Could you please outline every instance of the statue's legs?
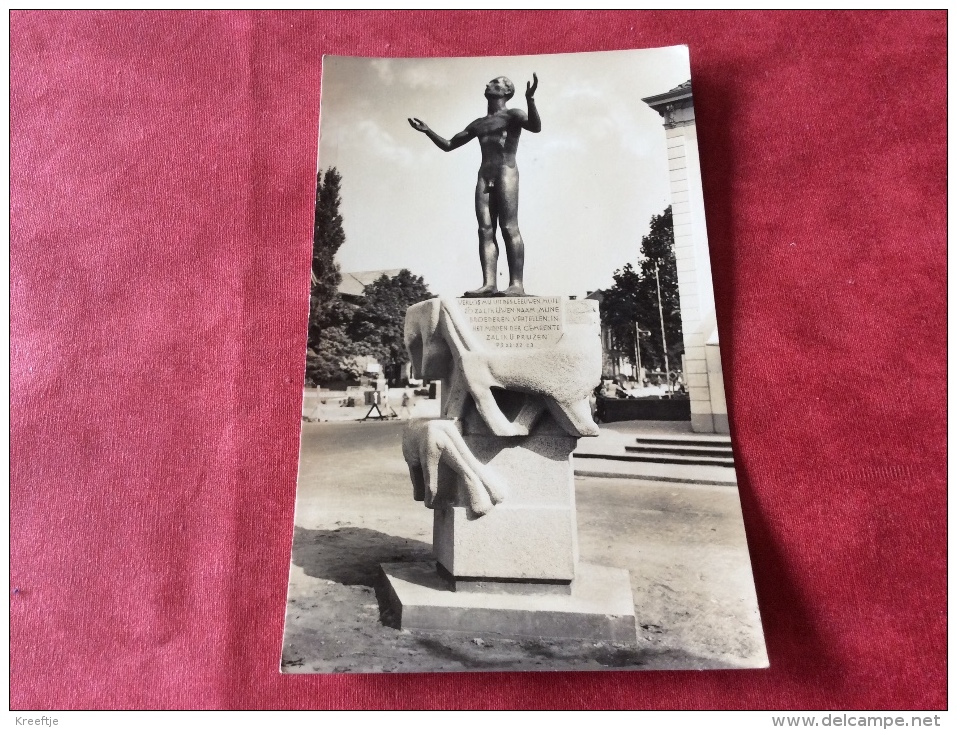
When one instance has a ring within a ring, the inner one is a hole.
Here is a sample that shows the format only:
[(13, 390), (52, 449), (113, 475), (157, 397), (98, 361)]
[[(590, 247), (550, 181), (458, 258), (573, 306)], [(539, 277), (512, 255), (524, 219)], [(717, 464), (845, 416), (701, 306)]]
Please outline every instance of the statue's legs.
[(501, 293), (506, 296), (525, 296), (523, 277), (524, 263), (524, 245), (518, 224), (518, 206), (519, 176), (517, 167), (504, 166), (492, 193), (499, 223), (505, 245), (510, 277), (509, 287)]
[(481, 288), (466, 293), (466, 297), (474, 297), (491, 296), (497, 293), (497, 265), (499, 250), (495, 235), (498, 213), (494, 210), (495, 202), (493, 193), (495, 182), (487, 180), (480, 175), (477, 181), (475, 193), (475, 207), (478, 226), (479, 248), (479, 254), (483, 272), (483, 284)]

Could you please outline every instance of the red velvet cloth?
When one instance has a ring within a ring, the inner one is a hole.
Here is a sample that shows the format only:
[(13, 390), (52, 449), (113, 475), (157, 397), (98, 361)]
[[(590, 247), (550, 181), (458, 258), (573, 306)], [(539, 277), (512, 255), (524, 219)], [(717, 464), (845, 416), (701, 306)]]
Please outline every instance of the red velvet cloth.
[[(13, 708), (943, 708), (946, 703), (945, 295), (946, 21), (945, 12), (422, 12), (14, 12), (11, 17), (11, 699)], [(530, 54), (663, 46), (690, 44), (713, 274), (743, 506), (772, 668), (764, 671), (557, 673), (373, 676), (281, 676), (278, 671), (295, 492), (322, 54), (401, 56)]]

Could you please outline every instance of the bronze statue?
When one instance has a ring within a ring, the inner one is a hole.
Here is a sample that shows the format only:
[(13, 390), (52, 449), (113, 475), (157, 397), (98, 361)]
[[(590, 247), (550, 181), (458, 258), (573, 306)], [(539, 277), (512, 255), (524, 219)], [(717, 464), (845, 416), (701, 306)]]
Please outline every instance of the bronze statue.
[[(537, 74), (533, 74), (533, 81), (526, 84), (527, 113), (517, 108), (506, 108), (506, 101), (514, 95), (514, 84), (505, 77), (498, 77), (489, 82), (485, 90), (488, 107), (487, 115), (475, 120), (450, 140), (443, 139), (417, 117), (408, 120), (413, 129), (425, 133), (442, 151), (451, 151), (478, 137), (482, 152), (482, 158), (475, 191), (475, 206), (478, 223), (479, 251), (483, 272), (482, 288), (465, 293), (466, 297), (501, 296), (526, 296), (523, 282), (524, 246), (517, 222), (519, 178), (515, 157), (522, 128), (538, 134), (541, 130), (541, 121), (533, 98), (538, 84)], [(497, 225), (501, 230), (505, 245), (510, 279), (508, 288), (499, 292), (497, 286), (497, 264), (499, 251), (495, 233)]]

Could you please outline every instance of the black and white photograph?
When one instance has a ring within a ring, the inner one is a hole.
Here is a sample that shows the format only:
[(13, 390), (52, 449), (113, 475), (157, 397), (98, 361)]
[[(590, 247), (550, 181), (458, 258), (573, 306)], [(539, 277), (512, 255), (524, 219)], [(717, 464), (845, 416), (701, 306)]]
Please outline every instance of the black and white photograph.
[(323, 57), (315, 221), (299, 470), (281, 669), (285, 673), (331, 673), (763, 668), (768, 664), (741, 510), (725, 393), (701, 180), (688, 47), (541, 56), (422, 59)]

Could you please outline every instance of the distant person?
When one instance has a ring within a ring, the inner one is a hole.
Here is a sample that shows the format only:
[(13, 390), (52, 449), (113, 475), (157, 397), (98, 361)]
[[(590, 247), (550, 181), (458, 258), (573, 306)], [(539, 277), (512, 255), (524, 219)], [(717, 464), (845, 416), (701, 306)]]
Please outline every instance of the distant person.
[(388, 386), (385, 377), (380, 373), (377, 377), (374, 385), (375, 391), (374, 399), (377, 404), (381, 406), (388, 406)]
[(593, 413), (593, 420), (597, 423), (601, 423), (604, 419), (605, 415), (604, 400), (604, 380), (603, 378), (595, 388), (590, 403), (592, 405)]
[(312, 400), (313, 406), (303, 418), (308, 422), (317, 422), (321, 420), (320, 405), (320, 395), (317, 387), (314, 391)]

